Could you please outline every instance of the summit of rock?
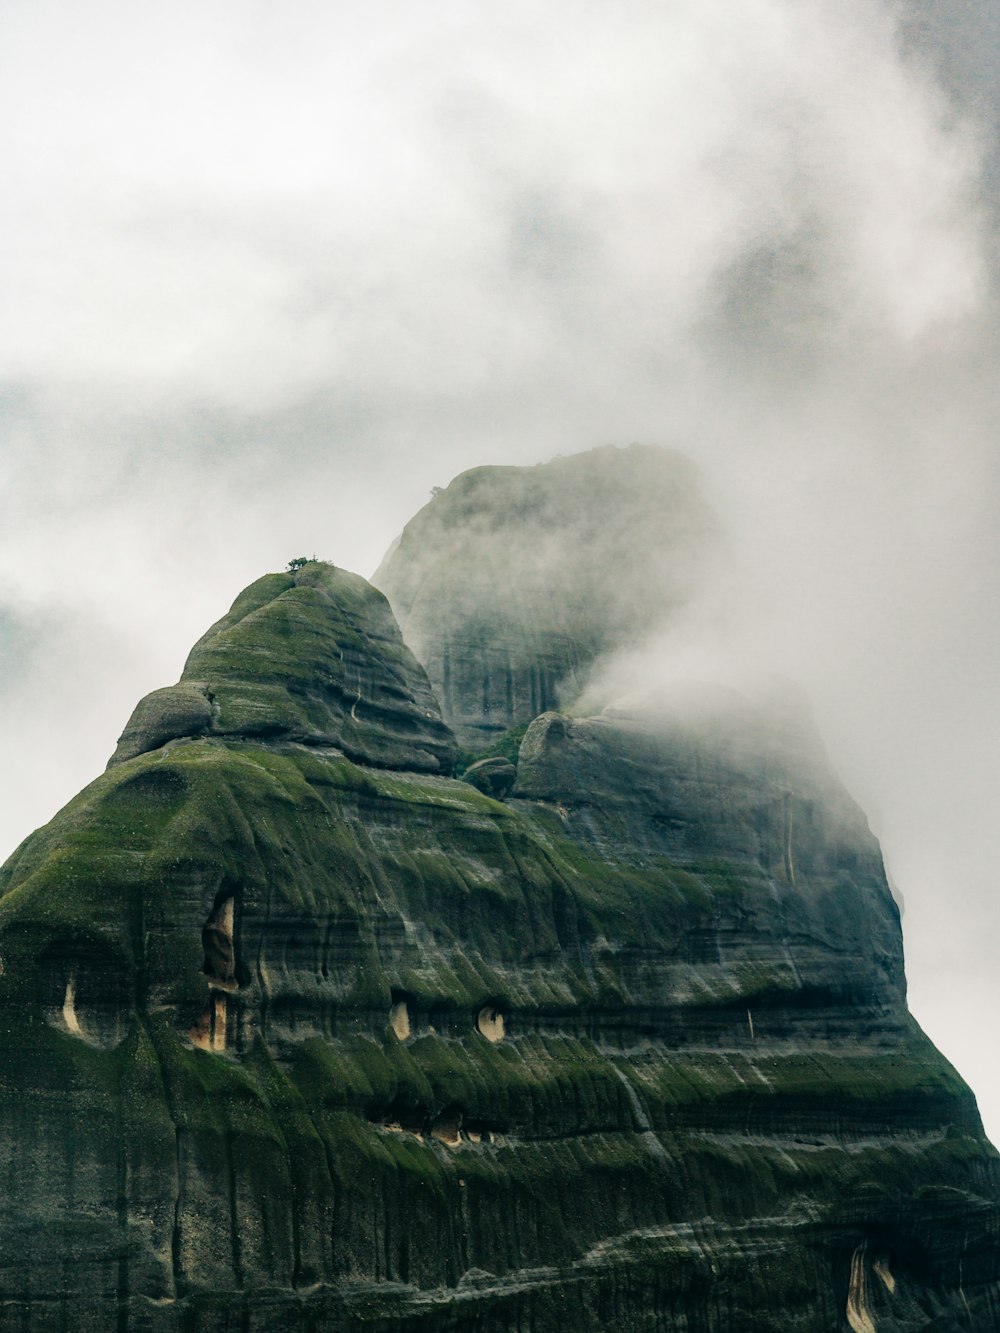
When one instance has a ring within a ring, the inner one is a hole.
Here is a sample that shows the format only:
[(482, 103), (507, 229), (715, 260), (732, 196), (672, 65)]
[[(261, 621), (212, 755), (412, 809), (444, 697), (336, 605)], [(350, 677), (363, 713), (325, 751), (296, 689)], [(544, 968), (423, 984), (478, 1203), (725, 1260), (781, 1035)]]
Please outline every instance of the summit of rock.
[(152, 692), (137, 704), (109, 764), (118, 764), (179, 738), (209, 736), (261, 741), (282, 741), (337, 748), (357, 762), (383, 767), (449, 773), (457, 751), (425, 673), (403, 641), (385, 597), (362, 578), (325, 562), (313, 561), (292, 572), (267, 574), (242, 591), (227, 613), (192, 648), (178, 684)]
[(373, 579), (388, 597), (408, 643), (425, 666), (447, 719), (464, 747), (477, 752), (494, 736), (577, 697), (594, 660), (666, 623), (691, 598), (722, 549), (718, 524), (701, 492), (695, 468), (681, 454), (654, 446), (633, 445), (623, 448), (607, 446), (529, 467), (493, 466), (475, 468), (458, 476), (409, 522)]

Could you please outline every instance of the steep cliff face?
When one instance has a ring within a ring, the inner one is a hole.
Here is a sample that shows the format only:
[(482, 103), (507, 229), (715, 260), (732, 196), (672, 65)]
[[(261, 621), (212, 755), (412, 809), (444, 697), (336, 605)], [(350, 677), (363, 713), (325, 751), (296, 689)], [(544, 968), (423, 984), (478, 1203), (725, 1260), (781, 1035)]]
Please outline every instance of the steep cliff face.
[(700, 709), (575, 720), (550, 711), (532, 721), (519, 747), (516, 784), (503, 803), (446, 774), (453, 747), (418, 663), (404, 650), (380, 596), (343, 571), (316, 565), (255, 583), (193, 651), (177, 694), (139, 706), (110, 768), (19, 849), (0, 873), (0, 1236), (0, 1326), (25, 1329), (264, 1330), (683, 1330), (710, 1333), (991, 1329), (1000, 1319), (1000, 1176), (970, 1092), (906, 1013), (899, 922), (874, 838), (802, 724), (730, 695)]
[(426, 668), (445, 717), (466, 751), (478, 752), (505, 731), (575, 698), (597, 656), (641, 638), (684, 607), (722, 551), (717, 523), (702, 497), (692, 465), (679, 455), (653, 446), (606, 447), (534, 467), (483, 467), (461, 474), (409, 523), (373, 580), (389, 599), (407, 641)]

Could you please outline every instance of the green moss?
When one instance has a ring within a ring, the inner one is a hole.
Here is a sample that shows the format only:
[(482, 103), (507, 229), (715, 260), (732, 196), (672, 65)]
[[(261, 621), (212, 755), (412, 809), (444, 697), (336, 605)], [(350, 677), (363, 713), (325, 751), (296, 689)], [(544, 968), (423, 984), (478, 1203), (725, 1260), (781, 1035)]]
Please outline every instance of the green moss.
[(486, 748), (475, 752), (460, 749), (457, 763), (460, 771), (481, 760), (499, 757), (504, 758), (516, 766), (521, 743), (528, 728), (528, 723), (514, 727), (505, 732)]
[(369, 778), (376, 794), (381, 798), (406, 804), (428, 805), (489, 815), (494, 818), (506, 818), (508, 814), (506, 807), (462, 781), (431, 777), (423, 778), (417, 774), (388, 773), (377, 770), (369, 770)]

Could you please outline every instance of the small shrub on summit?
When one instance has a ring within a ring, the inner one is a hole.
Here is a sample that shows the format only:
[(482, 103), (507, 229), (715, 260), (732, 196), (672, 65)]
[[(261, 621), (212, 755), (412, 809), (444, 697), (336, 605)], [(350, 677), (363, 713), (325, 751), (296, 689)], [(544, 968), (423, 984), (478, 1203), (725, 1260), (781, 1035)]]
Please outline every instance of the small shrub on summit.
[(309, 563), (309, 558), (301, 556), (291, 559), (288, 563), (287, 568), (287, 572), (294, 572), (302, 568)]

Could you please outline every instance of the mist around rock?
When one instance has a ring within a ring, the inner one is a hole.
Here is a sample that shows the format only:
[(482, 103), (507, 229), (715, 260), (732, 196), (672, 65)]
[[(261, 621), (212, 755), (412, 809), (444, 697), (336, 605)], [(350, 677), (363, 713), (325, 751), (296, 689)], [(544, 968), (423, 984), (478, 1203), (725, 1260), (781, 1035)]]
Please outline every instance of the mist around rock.
[[(783, 681), (755, 691), (653, 671), (644, 695), (613, 696), (592, 716), (582, 707), (641, 664), (649, 636), (662, 663), (664, 638), (696, 623), (719, 533), (687, 463), (670, 452), (602, 448), (531, 469), (485, 468), (459, 477), (406, 527), (381, 573), (416, 634), (413, 653), (380, 591), (327, 561), (300, 559), (253, 582), (194, 644), (178, 681), (140, 700), (106, 769), (0, 867), (0, 1059), (4, 1072), (0, 1172), (10, 1183), (0, 1224), (2, 1305), (34, 1327), (145, 1327), (156, 1333), (337, 1327), (347, 1333), (435, 1333), (488, 1325), (502, 1333), (568, 1333), (679, 1324), (701, 1333), (760, 1333), (838, 1325), (916, 1333), (931, 1320), (987, 1328), (1000, 1312), (1000, 1158), (985, 1136), (973, 1093), (908, 1013), (899, 913), (869, 821), (829, 766), (803, 698)], [(544, 544), (542, 572), (530, 560), (531, 539)]]
[(984, 3), (825, 4), (766, 0), (735, 13), (726, 5), (512, 6), (473, 17), (452, 6), (297, 5), (295, 21), (245, 5), (101, 3), (71, 11), (61, 0), (11, 1), (3, 15), (4, 181), (2, 296), (3, 531), (0, 535), (0, 722), (12, 767), (0, 813), (0, 841), (10, 850), (91, 778), (136, 700), (180, 675), (185, 650), (241, 588), (303, 549), (367, 574), (431, 491), (472, 467), (536, 463), (603, 444), (662, 443), (694, 458), (735, 555), (741, 626), (673, 628), (662, 659), (705, 658), (694, 673), (725, 674), (731, 658), (804, 682), (840, 772), (879, 828), (893, 880), (905, 886), (911, 994), (917, 1013), (979, 1089), (995, 1137), (1000, 1131), (996, 1062), (966, 1013), (997, 1013), (995, 851), (997, 618), (998, 422), (996, 12)]
[(829, 765), (804, 689), (776, 672), (761, 645), (750, 648), (736, 555), (704, 493), (697, 469), (678, 452), (634, 444), (569, 455), (530, 468), (486, 467), (459, 475), (408, 523), (374, 576), (424, 667), (467, 759), (500, 747), (513, 758), (505, 733), (521, 736), (534, 717), (551, 710), (583, 718), (596, 716), (665, 733), (678, 726), (704, 736), (739, 732), (749, 718), (774, 741), (812, 755), (818, 769)]
[(625, 449), (607, 447), (528, 468), (482, 468), (460, 475), (410, 521), (373, 578), (389, 598), (407, 638), (423, 661), (450, 723), (466, 749), (475, 751), (546, 710), (575, 704), (598, 662), (676, 618), (709, 587), (725, 549), (718, 523), (702, 495), (693, 466), (679, 454), (635, 444)]

